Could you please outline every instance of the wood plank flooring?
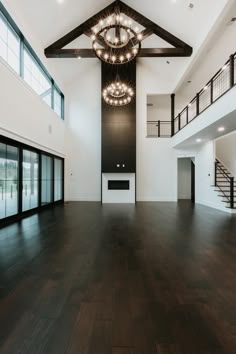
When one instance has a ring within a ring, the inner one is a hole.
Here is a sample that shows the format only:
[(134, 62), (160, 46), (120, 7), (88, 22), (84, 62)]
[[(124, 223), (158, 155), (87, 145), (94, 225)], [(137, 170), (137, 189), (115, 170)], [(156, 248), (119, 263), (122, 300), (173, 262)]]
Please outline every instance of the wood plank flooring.
[(236, 354), (236, 217), (202, 206), (194, 207), (187, 202), (179, 203), (139, 203), (135, 206), (129, 205), (108, 205), (102, 206), (98, 203), (71, 203), (48, 210), (0, 230), (0, 354)]

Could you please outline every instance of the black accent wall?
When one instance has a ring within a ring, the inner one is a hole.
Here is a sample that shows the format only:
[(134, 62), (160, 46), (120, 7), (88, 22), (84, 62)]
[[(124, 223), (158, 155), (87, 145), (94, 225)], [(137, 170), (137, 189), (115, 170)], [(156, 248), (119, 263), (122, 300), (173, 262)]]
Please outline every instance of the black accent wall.
[[(120, 79), (131, 86), (135, 93), (131, 103), (125, 106), (117, 107), (110, 106), (102, 99), (102, 173), (136, 173), (136, 62), (132, 61), (131, 63), (117, 66), (115, 65), (108, 65), (102, 62), (102, 89), (114, 81), (118, 71)], [(118, 164), (121, 167), (117, 167)]]

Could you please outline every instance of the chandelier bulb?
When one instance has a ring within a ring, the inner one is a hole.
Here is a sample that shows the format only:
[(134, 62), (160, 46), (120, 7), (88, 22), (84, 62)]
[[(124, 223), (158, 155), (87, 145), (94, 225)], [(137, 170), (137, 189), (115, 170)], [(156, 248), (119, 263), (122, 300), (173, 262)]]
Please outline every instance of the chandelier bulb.
[(142, 33), (139, 33), (137, 37), (140, 42), (143, 38), (143, 37)]

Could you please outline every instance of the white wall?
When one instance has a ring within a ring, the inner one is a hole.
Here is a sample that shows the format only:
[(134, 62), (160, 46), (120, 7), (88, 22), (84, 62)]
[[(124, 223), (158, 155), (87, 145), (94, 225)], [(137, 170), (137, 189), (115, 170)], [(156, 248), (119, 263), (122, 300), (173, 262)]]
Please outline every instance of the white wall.
[(212, 207), (221, 210), (227, 211), (224, 204), (221, 200), (217, 195), (218, 193), (214, 191), (214, 187), (212, 187), (214, 184), (214, 172), (215, 150), (215, 141), (210, 141), (200, 146), (195, 158), (195, 181), (196, 203), (197, 203)]
[(66, 137), (66, 199), (74, 201), (80, 200), (85, 201), (101, 201), (101, 66), (100, 62), (88, 61), (83, 63), (81, 73), (67, 89), (68, 95), (67, 94)]
[(236, 176), (236, 132), (232, 133), (224, 136), (223, 137), (216, 140), (216, 155), (220, 160), (228, 169), (233, 175), (234, 176)]
[(176, 152), (171, 146), (171, 139), (164, 139), (146, 138), (147, 126), (146, 128), (147, 114), (147, 109), (146, 105), (147, 95), (153, 93), (160, 94), (164, 94), (172, 91), (173, 87), (173, 82), (166, 72), (158, 71), (156, 77), (149, 68), (149, 64), (148, 59), (139, 62), (137, 66), (137, 201), (177, 201), (177, 163)]
[(159, 121), (157, 120), (166, 121), (170, 121), (171, 119), (171, 99), (170, 95), (148, 95), (147, 98), (147, 103), (150, 103), (154, 105), (152, 106), (147, 106), (147, 121)]
[(191, 199), (191, 159), (189, 158), (179, 158), (178, 161), (178, 199)]
[(22, 79), (6, 64), (0, 59), (0, 76), (1, 80), (0, 97), (0, 134), (7, 136), (14, 139), (50, 152), (63, 156), (65, 151), (64, 138), (65, 130), (64, 123), (61, 119)]

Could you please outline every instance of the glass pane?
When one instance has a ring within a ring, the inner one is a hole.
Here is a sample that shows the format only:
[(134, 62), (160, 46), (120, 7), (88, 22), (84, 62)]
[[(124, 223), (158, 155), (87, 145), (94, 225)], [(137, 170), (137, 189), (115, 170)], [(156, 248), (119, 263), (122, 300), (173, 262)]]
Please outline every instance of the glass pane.
[(0, 180), (5, 180), (6, 178), (6, 145), (1, 143), (0, 144)]
[[(7, 217), (6, 216), (6, 212), (5, 208), (6, 204), (5, 199), (5, 182), (4, 180), (0, 180), (0, 219)], [(2, 169), (2, 165), (0, 165), (0, 170)]]
[(42, 186), (41, 185), (42, 189), (41, 194), (42, 205), (44, 205), (52, 202), (52, 158), (48, 156), (44, 155), (42, 155), (42, 182), (41, 180)]
[(6, 22), (1, 16), (0, 14), (0, 38), (2, 38), (2, 39), (6, 44), (7, 40), (7, 26)]
[(2, 57), (6, 62), (7, 60), (7, 46), (6, 42), (4, 42), (1, 38), (0, 36), (0, 57)]
[(0, 219), (4, 218), (6, 217), (5, 204), (6, 206), (5, 199), (5, 188), (6, 170), (6, 145), (1, 143), (0, 144)]
[(17, 180), (18, 180), (18, 148), (11, 146), (7, 145), (7, 165), (6, 178), (8, 181)]
[(6, 19), (1, 16), (1, 13), (0, 16), (0, 55), (19, 75), (20, 61), (20, 40), (18, 36), (11, 27), (8, 23)]
[(61, 94), (57, 91), (59, 90), (54, 89), (54, 110), (61, 118), (62, 112), (61, 112), (62, 110), (62, 101)]
[(18, 181), (7, 181), (6, 184), (6, 217), (14, 215), (18, 213)]
[(22, 197), (23, 207), (23, 211), (29, 210), (38, 207), (38, 185), (39, 161), (39, 157), (37, 153), (31, 151), (25, 150), (23, 150), (23, 193)]
[(6, 151), (6, 180), (5, 189), (6, 211), (6, 217), (17, 214), (18, 212), (18, 169), (19, 163), (18, 152), (18, 148), (8, 145), (7, 144)]
[(57, 201), (62, 200), (63, 195), (62, 197), (63, 179), (63, 174), (62, 176), (63, 171), (62, 164), (62, 160), (54, 158), (54, 201)]
[(24, 79), (38, 95), (40, 95), (43, 100), (48, 104), (51, 106), (51, 83), (47, 76), (46, 76), (39, 65), (27, 50), (28, 49), (24, 49)]

